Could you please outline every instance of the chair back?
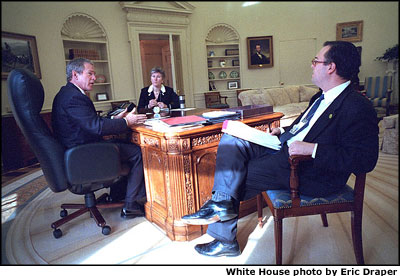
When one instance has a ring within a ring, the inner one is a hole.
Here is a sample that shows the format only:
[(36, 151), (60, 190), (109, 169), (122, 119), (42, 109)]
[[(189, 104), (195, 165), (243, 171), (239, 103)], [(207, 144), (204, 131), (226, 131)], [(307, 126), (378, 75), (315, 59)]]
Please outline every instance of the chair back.
[(67, 189), (68, 185), (64, 169), (64, 148), (53, 136), (49, 128), (40, 115), (44, 100), (44, 92), (42, 84), (32, 72), (24, 69), (14, 69), (9, 74), (7, 82), (8, 88), (7, 90), (8, 98), (15, 120), (29, 144), (40, 164), (50, 189), (54, 192), (60, 192)]
[(364, 86), (365, 86), (366, 95), (372, 102), (374, 107), (386, 107), (386, 102), (389, 101), (388, 97), (389, 95), (387, 90), (391, 90), (392, 86), (392, 76), (388, 76), (380, 77), (382, 76), (378, 76), (376, 77), (367, 77), (365, 80)]
[(208, 93), (204, 93), (205, 99), (206, 108), (229, 108), (229, 105), (226, 104), (221, 102), (221, 96), (219, 92), (206, 92)]

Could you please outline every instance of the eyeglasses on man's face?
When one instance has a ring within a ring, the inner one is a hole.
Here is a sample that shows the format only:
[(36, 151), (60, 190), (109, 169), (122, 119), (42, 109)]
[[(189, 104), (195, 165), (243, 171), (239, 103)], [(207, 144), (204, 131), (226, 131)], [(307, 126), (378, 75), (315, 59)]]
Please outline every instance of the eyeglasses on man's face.
[(323, 61), (319, 61), (315, 58), (311, 60), (312, 65), (315, 66), (319, 63), (323, 63), (325, 65), (329, 64), (330, 62)]

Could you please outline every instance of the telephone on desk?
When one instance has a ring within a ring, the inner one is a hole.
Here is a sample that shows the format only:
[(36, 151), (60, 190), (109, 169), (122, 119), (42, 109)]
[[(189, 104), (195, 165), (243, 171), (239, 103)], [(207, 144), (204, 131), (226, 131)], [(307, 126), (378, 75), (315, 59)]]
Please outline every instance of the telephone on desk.
[(115, 116), (122, 112), (127, 108), (127, 112), (131, 112), (136, 106), (134, 103), (126, 102), (125, 102), (120, 105), (114, 108), (107, 113), (106, 117), (111, 118), (111, 116)]

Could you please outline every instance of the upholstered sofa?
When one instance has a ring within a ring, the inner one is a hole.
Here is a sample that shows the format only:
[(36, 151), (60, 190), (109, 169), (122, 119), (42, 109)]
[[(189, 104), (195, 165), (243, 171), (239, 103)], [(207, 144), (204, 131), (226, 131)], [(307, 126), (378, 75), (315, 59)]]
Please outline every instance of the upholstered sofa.
[(274, 112), (281, 112), (285, 115), (281, 120), (281, 126), (288, 126), (306, 109), (312, 96), (318, 92), (318, 88), (301, 85), (291, 85), (293, 86), (263, 88), (253, 89), (242, 91), (238, 94), (239, 104), (244, 105), (252, 105), (269, 104), (273, 106)]
[(398, 114), (390, 116), (384, 117), (383, 118), (382, 122), (384, 130), (383, 133), (383, 137), (381, 147), (382, 152), (390, 154), (398, 154), (398, 124), (399, 126), (398, 118)]

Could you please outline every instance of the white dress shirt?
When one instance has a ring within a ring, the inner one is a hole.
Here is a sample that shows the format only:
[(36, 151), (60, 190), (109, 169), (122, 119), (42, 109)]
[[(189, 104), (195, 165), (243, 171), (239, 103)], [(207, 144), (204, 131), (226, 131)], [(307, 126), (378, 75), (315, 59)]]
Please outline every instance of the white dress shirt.
[[(307, 127), (306, 127), (287, 141), (288, 146), (295, 141), (303, 141), (303, 140), (320, 116), (329, 106), (347, 87), (350, 83), (350, 81), (341, 84), (327, 91), (323, 91), (324, 98), (321, 102), (315, 113), (311, 119)], [(317, 148), (318, 144), (316, 144), (313, 151), (312, 157), (315, 158)], [(302, 116), (301, 120), (306, 117), (311, 107), (310, 107), (306, 113)], [(285, 131), (281, 127), (281, 134)], [(315, 104), (315, 100), (313, 104)]]
[[(153, 93), (154, 88), (153, 84), (152, 86), (151, 84), (148, 89), (149, 96), (150, 95), (152, 91)], [(166, 89), (164, 85), (161, 85), (161, 89), (160, 89), (162, 94), (164, 94), (166, 91)]]
[(80, 87), (75, 84), (71, 82), (73, 84), (80, 90), (83, 95), (87, 96), (83, 90), (83, 89), (80, 88)]

